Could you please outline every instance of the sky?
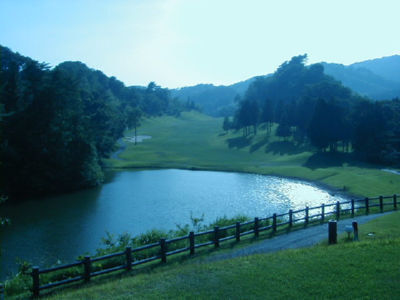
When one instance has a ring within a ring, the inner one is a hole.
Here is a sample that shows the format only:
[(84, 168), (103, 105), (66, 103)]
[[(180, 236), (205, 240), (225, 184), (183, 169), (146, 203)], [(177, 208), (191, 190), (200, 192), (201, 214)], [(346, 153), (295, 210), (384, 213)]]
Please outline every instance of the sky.
[(399, 31), (400, 27), (400, 1), (396, 0), (328, 0), (250, 0), (244, 1), (226, 0), (41, 0), (0, 0), (0, 44), (31, 58), (55, 66), (64, 61), (81, 61), (91, 68), (102, 70), (106, 75), (116, 77), (127, 85), (147, 85), (151, 80), (164, 87), (173, 88), (205, 83), (228, 85), (254, 76), (273, 73), (280, 64), (294, 56), (307, 53), (309, 64), (323, 61), (346, 64), (400, 53)]

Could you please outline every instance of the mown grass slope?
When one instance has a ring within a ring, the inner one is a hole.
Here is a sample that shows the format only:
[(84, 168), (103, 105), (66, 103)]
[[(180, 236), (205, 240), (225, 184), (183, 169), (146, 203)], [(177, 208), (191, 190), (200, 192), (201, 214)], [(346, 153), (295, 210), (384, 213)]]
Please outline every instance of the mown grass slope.
[(353, 299), (357, 298), (376, 299), (396, 299), (400, 293), (400, 261), (398, 257), (400, 242), (400, 212), (395, 212), (360, 226), (360, 242), (350, 242), (343, 236), (337, 245), (329, 246), (325, 243), (310, 248), (282, 251), (270, 254), (261, 254), (210, 263), (199, 263), (195, 260), (188, 260), (181, 264), (166, 265), (144, 274), (114, 278), (103, 284), (93, 283), (78, 290), (70, 289), (51, 296), (49, 299), (203, 299), (298, 299), (318, 298)]
[[(108, 160), (111, 166), (117, 168), (170, 168), (203, 169), (226, 171), (238, 171), (300, 178), (314, 181), (325, 184), (338, 189), (343, 189), (352, 194), (366, 196), (387, 195), (400, 192), (400, 176), (382, 171), (380, 166), (366, 164), (356, 160), (351, 154), (339, 152), (335, 153), (316, 153), (312, 148), (304, 146), (298, 146), (290, 140), (286, 141), (272, 134), (268, 136), (265, 129), (260, 128), (257, 135), (243, 138), (241, 131), (225, 133), (222, 129), (222, 119), (209, 117), (195, 112), (182, 113), (179, 118), (167, 116), (145, 120), (139, 130), (139, 134), (152, 136), (152, 138), (136, 145), (128, 144), (127, 148), (120, 156), (123, 160)], [(126, 134), (132, 136), (132, 131)]]

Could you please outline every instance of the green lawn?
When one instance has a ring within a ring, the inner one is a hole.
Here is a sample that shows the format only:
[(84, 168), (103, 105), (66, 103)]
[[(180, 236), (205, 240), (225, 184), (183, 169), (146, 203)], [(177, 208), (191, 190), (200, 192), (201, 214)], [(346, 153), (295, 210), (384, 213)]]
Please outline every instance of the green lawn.
[[(307, 299), (311, 298), (360, 299), (396, 299), (400, 293), (400, 261), (398, 257), (400, 246), (400, 211), (374, 220), (360, 227), (360, 242), (349, 242), (343, 235), (337, 245), (329, 246), (324, 243), (310, 248), (280, 251), (276, 253), (255, 255), (210, 263), (200, 263), (195, 260), (187, 260), (179, 264), (170, 264), (142, 274), (113, 277), (101, 285), (95, 282), (78, 289), (67, 289), (49, 297), (49, 299), (194, 299), (255, 299)], [(372, 231), (374, 236), (367, 236)]]
[[(323, 298), (348, 299), (358, 298), (391, 299), (400, 296), (400, 261), (398, 257), (400, 246), (400, 211), (360, 226), (360, 242), (350, 242), (343, 236), (337, 245), (327, 247), (326, 243), (306, 249), (286, 250), (275, 253), (255, 255), (216, 262), (201, 262), (205, 255), (198, 254), (193, 258), (169, 260), (168, 264), (125, 272), (96, 279), (91, 283), (63, 289), (50, 295), (49, 299), (186, 299), (230, 299), (274, 298), (289, 299)], [(137, 145), (130, 144), (120, 156), (123, 160), (109, 160), (108, 165), (113, 168), (176, 168), (250, 172), (301, 178), (321, 183), (336, 189), (344, 189), (351, 194), (370, 196), (399, 193), (400, 176), (381, 171), (379, 166), (368, 165), (354, 160), (350, 155), (344, 153), (330, 154), (315, 153), (310, 149), (297, 147), (290, 141), (284, 141), (272, 135), (268, 137), (264, 129), (259, 130), (258, 134), (250, 139), (243, 139), (240, 132), (224, 133), (221, 128), (222, 120), (192, 112), (183, 114), (180, 118), (164, 117), (145, 120), (139, 131), (139, 135), (151, 135), (151, 139)], [(229, 251), (229, 246), (223, 246), (221, 251)], [(237, 247), (243, 247), (245, 243), (239, 243)]]
[(381, 171), (380, 166), (370, 165), (356, 161), (349, 154), (341, 153), (315, 153), (308, 147), (297, 147), (290, 141), (285, 141), (273, 135), (268, 137), (265, 130), (260, 129), (257, 135), (246, 139), (242, 137), (241, 132), (234, 132), (224, 133), (222, 129), (222, 119), (209, 117), (195, 112), (181, 114), (180, 118), (170, 117), (153, 118), (145, 120), (139, 130), (139, 135), (151, 135), (151, 139), (137, 145), (130, 144), (126, 150), (119, 156), (124, 160), (108, 160), (111, 166), (117, 168), (172, 168), (201, 169), (248, 172), (300, 178), (317, 182), (339, 189), (345, 188), (346, 192), (360, 196), (376, 196), (381, 194), (388, 195), (400, 192), (400, 176)]

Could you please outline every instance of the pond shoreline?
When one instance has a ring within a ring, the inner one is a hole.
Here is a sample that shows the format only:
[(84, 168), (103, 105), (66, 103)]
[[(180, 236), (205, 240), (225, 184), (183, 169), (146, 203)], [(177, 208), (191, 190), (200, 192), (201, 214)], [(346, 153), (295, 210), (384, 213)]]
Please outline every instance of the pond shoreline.
[[(200, 172), (189, 172), (197, 169), (148, 168), (138, 173), (138, 168), (110, 170), (110, 181), (100, 187), (64, 195), (44, 198), (39, 201), (28, 201), (15, 208), (9, 206), (5, 212), (13, 221), (12, 226), (5, 228), (2, 248), (5, 254), (0, 261), (3, 269), (3, 276), (16, 268), (13, 262), (16, 257), (41, 265), (51, 264), (58, 259), (68, 261), (86, 251), (92, 252), (99, 247), (99, 243), (107, 232), (117, 235), (126, 232), (136, 236), (154, 228), (168, 230), (175, 228), (177, 224), (190, 224), (189, 214), (197, 217), (205, 214), (204, 225), (224, 216), (230, 218), (238, 214), (249, 216), (269, 216), (275, 213), (282, 213), (292, 209), (317, 206), (323, 203), (334, 203), (331, 201), (346, 201), (347, 197), (340, 197), (338, 192), (331, 192), (312, 182), (299, 179), (288, 179), (278, 176), (244, 172), (234, 172), (207, 170)], [(31, 254), (24, 251), (28, 247), (32, 248)], [(210, 206), (214, 207), (213, 211), (208, 210)]]
[(287, 176), (279, 175), (272, 173), (267, 173), (247, 171), (232, 169), (227, 170), (227, 169), (210, 168), (196, 167), (193, 166), (189, 167), (182, 167), (170, 166), (166, 167), (160, 166), (140, 166), (118, 167), (111, 167), (111, 166), (106, 169), (113, 171), (126, 171), (131, 170), (135, 171), (150, 170), (176, 170), (199, 171), (208, 171), (219, 172), (236, 173), (258, 175), (269, 176), (284, 179), (296, 180), (305, 182), (322, 189), (326, 191), (330, 194), (334, 196), (340, 196), (350, 199), (354, 199), (379, 196), (380, 195), (358, 195), (347, 192), (345, 189), (336, 188), (328, 184), (315, 180), (311, 180), (306, 178), (293, 176)]
[[(368, 196), (378, 196), (376, 195), (358, 195), (352, 194), (346, 191), (346, 187), (344, 185), (343, 189), (337, 188), (325, 183), (315, 180), (311, 180), (306, 178), (293, 176), (287, 176), (277, 175), (273, 173), (267, 173), (246, 171), (234, 169), (211, 168), (192, 166), (185, 167), (183, 166), (153, 166), (146, 165), (142, 166), (134, 166), (122, 167), (106, 166), (105, 168), (109, 170), (154, 170), (175, 169), (180, 170), (203, 171), (227, 172), (232, 173), (254, 174), (258, 175), (273, 176), (278, 178), (298, 180), (306, 182), (316, 186), (317, 187), (325, 190), (332, 195), (338, 195), (349, 199), (354, 198), (364, 198)], [(110, 158), (118, 160), (124, 160), (117, 156), (124, 151), (128, 145), (123, 141), (123, 137), (117, 141), (121, 147), (111, 155)], [(142, 136), (147, 137), (147, 135)], [(148, 136), (150, 138), (152, 136)]]

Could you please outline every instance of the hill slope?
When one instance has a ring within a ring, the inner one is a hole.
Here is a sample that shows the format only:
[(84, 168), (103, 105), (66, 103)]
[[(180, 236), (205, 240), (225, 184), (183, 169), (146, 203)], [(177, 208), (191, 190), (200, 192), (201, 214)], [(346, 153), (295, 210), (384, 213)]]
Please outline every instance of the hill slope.
[(275, 136), (276, 125), (274, 125), (272, 132), (269, 136), (265, 127), (261, 125), (256, 136), (243, 137), (241, 132), (235, 132), (223, 133), (222, 128), (222, 119), (209, 117), (202, 114), (191, 112), (184, 112), (179, 118), (171, 117), (152, 118), (145, 120), (139, 130), (139, 134), (153, 137), (137, 145), (130, 144), (120, 156), (121, 160), (109, 160), (113, 167), (120, 168), (167, 168), (200, 169), (227, 171), (237, 171), (302, 178), (315, 181), (341, 189), (345, 186), (348, 192), (359, 195), (397, 194), (400, 183), (400, 176), (390, 173), (381, 171), (378, 166), (364, 164), (356, 161), (350, 155), (343, 153), (313, 153), (313, 149), (305, 146), (298, 146), (290, 139), (284, 140)]
[(257, 77), (252, 77), (252, 78), (227, 86), (215, 86), (212, 84), (202, 84), (170, 90), (172, 97), (176, 97), (182, 101), (192, 101), (206, 114), (213, 116), (227, 116), (231, 115), (237, 105), (234, 100), (237, 95), (242, 96), (246, 91), (248, 87)]
[[(329, 75), (342, 82), (343, 85), (364, 96), (377, 100), (391, 99), (396, 97), (400, 97), (400, 54), (387, 57), (379, 58), (355, 63), (348, 66), (340, 64), (322, 62), (325, 74)], [(172, 97), (176, 97), (182, 101), (192, 101), (201, 108), (204, 113), (213, 116), (230, 116), (236, 108), (236, 104), (234, 100), (237, 95), (242, 96), (246, 93), (248, 87), (259, 77), (266, 77), (271, 75), (268, 75), (256, 76), (234, 84), (226, 86), (216, 86), (212, 84), (202, 84), (170, 90)]]
[(324, 72), (329, 75), (342, 82), (342, 84), (350, 88), (354, 91), (364, 96), (366, 96), (376, 100), (391, 99), (400, 96), (400, 58), (399, 54), (394, 56), (381, 58), (357, 63), (347, 66), (331, 63), (322, 63), (324, 67)]
[(400, 84), (400, 55), (392, 55), (394, 56), (383, 57), (381, 58), (368, 60), (352, 64), (351, 67), (359, 68), (363, 68), (367, 69), (376, 74), (388, 80), (395, 81)]

